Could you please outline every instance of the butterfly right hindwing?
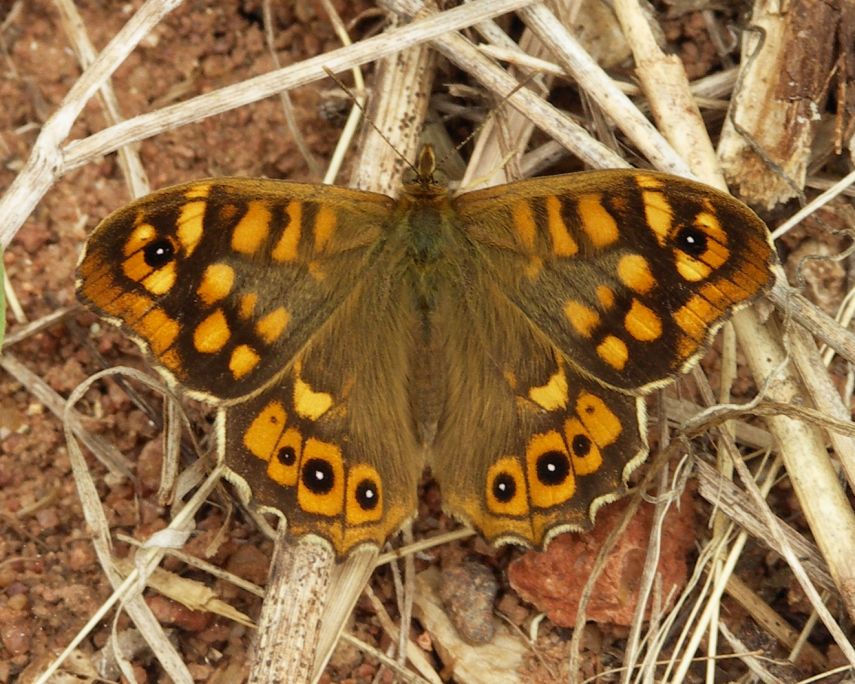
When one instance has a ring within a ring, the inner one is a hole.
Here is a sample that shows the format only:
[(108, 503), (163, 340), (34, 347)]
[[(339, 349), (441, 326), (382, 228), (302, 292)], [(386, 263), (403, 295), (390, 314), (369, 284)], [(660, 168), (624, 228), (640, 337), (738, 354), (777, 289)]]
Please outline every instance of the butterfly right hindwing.
[(618, 495), (629, 474), (647, 455), (644, 400), (611, 390), (579, 374), (556, 347), (547, 341), (491, 281), (480, 264), (470, 260), (470, 268), (437, 303), (437, 331), (444, 354), (446, 399), (429, 465), (440, 486), (445, 510), (472, 525), (491, 543), (515, 542), (540, 547), (559, 531), (588, 529), (595, 508)]

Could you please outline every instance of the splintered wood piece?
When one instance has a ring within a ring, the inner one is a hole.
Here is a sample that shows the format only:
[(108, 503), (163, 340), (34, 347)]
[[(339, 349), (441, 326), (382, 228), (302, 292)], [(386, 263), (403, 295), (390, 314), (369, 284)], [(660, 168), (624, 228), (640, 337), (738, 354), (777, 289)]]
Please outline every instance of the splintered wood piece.
[(248, 684), (266, 684), (270, 682), (309, 682), (311, 678), (320, 631), (320, 615), (329, 596), (328, 591), (333, 564), (331, 560), (332, 553), (329, 548), (304, 539), (289, 545), (285, 532), (284, 522), (278, 526), (268, 584), (259, 619), (258, 633), (252, 656)]
[(722, 133), (718, 151), (729, 184), (749, 203), (769, 208), (798, 195), (804, 185), (816, 124), (826, 98), (835, 61), (835, 38), (841, 17), (841, 3), (822, 0), (796, 0), (788, 5), (787, 12), (781, 12), (779, 0), (761, 0), (755, 3), (750, 27), (744, 34), (742, 61), (743, 69)]

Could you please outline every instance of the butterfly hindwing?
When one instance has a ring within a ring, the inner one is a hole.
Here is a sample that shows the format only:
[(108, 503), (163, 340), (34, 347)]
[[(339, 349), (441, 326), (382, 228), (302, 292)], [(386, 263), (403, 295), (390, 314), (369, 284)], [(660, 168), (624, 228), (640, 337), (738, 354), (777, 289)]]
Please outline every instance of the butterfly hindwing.
[(765, 226), (753, 212), (730, 196), (697, 183), (653, 172), (613, 170), (534, 179), (460, 195), (453, 203), (464, 231), (475, 243), (509, 300), (525, 314), (583, 373), (615, 388), (645, 392), (688, 368), (705, 349), (715, 330), (737, 307), (746, 304), (771, 286), (773, 253)]
[(334, 187), (254, 179), (233, 178), (194, 182), (157, 192), (120, 209), (102, 222), (90, 238), (79, 267), (78, 293), (83, 301), (120, 324), (154, 358), (159, 369), (199, 398), (215, 401), (229, 400), (248, 394), (274, 378), (336, 308), (372, 260), (393, 201), (385, 196)]
[(460, 281), (470, 292), (451, 292), (439, 301), (437, 332), (442, 341), (446, 403), (440, 418), (430, 464), (442, 491), (444, 509), (471, 524), (491, 543), (515, 542), (540, 547), (559, 530), (589, 528), (592, 510), (617, 495), (630, 472), (642, 461), (647, 452), (643, 400), (606, 388), (576, 372), (559, 350), (541, 336), (480, 269), (482, 265), (472, 262), (470, 272)]

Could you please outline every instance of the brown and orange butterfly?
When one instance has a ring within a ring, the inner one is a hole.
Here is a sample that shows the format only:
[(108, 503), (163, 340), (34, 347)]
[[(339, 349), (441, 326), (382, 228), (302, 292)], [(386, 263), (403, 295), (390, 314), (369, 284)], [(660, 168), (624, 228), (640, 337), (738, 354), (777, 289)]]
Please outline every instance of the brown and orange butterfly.
[(694, 365), (725, 318), (771, 287), (774, 257), (764, 222), (735, 198), (694, 182), (649, 171), (611, 170), (532, 179), (454, 196), (434, 179), (432, 150), (421, 152), (417, 175), (396, 198), (334, 186), (239, 178), (203, 180), (158, 191), (111, 214), (92, 233), (79, 266), (78, 294), (86, 304), (119, 325), (140, 344), (169, 383), (218, 408), (218, 449), (240, 491), (263, 508), (283, 514), (293, 536), (313, 535), (326, 541), (340, 558), (360, 544), (380, 545), (416, 512), (416, 487), (425, 465), (430, 467), (441, 488), (445, 509), (494, 543), (515, 542), (540, 546), (561, 530), (586, 528), (599, 505), (617, 496), (629, 474), (647, 455), (644, 396)]

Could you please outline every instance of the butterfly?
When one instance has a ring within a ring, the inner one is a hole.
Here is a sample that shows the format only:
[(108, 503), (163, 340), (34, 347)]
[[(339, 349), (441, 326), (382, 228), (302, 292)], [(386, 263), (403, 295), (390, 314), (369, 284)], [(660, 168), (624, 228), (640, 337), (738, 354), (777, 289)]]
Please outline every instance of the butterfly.
[(360, 545), (380, 546), (416, 512), (417, 483), (427, 465), (439, 483), (446, 512), (476, 528), (489, 542), (543, 547), (558, 532), (588, 528), (598, 507), (620, 495), (629, 475), (647, 456), (645, 396), (695, 365), (718, 328), (734, 312), (767, 291), (773, 282), (774, 252), (764, 222), (735, 198), (696, 182), (646, 170), (606, 170), (530, 179), (453, 196), (435, 177), (434, 151), (426, 145), (399, 198), (328, 185), (241, 178), (203, 179), (158, 191), (110, 214), (90, 235), (78, 267), (77, 296), (102, 316), (122, 327), (143, 349), (170, 386), (216, 407), (218, 454), (242, 497), (287, 519), (289, 535), (320, 538), (342, 559)]

